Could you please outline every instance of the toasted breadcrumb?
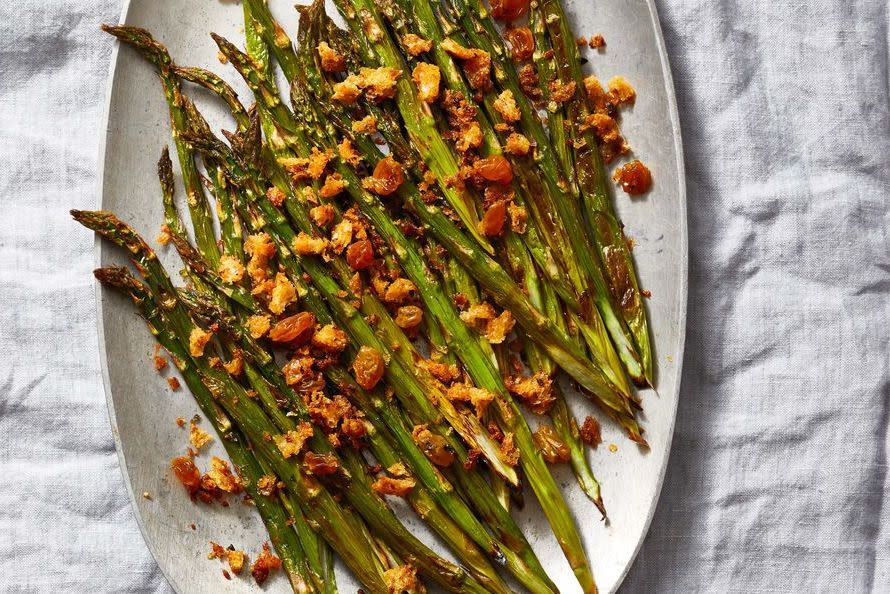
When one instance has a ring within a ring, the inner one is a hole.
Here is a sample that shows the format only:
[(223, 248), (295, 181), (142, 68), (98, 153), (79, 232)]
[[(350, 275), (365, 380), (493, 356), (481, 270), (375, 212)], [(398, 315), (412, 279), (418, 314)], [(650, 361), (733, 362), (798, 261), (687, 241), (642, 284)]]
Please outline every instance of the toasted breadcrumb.
[(432, 103), (438, 99), (441, 79), (441, 75), (439, 67), (433, 64), (422, 62), (417, 64), (412, 73), (412, 78), (418, 89), (418, 98), (427, 103)]
[(333, 253), (340, 254), (352, 242), (353, 234), (353, 225), (348, 219), (344, 219), (335, 225), (331, 233), (330, 245), (330, 249)]
[(240, 574), (243, 569), (246, 559), (246, 554), (242, 551), (231, 549), (226, 549), (226, 556), (229, 566), (233, 573)]
[(590, 75), (583, 79), (585, 90), (589, 100), (593, 106), (595, 112), (603, 112), (607, 110), (609, 99), (598, 78), (594, 75)]
[(402, 497), (407, 496), (412, 490), (416, 484), (415, 480), (411, 478), (401, 478), (401, 479), (382, 476), (377, 479), (372, 485), (372, 489), (377, 493), (383, 495), (392, 495)]
[(406, 50), (410, 56), (415, 57), (431, 50), (433, 44), (431, 40), (428, 40), (414, 34), (408, 33), (402, 37), (402, 42)]
[(527, 229), (527, 220), (528, 216), (525, 207), (519, 206), (511, 202), (508, 205), (508, 210), (510, 218), (512, 231), (519, 234), (525, 233)]
[(613, 102), (619, 105), (634, 105), (636, 97), (636, 91), (624, 77), (620, 76), (615, 76), (608, 82), (609, 95)]
[(281, 314), (289, 304), (293, 302), (296, 298), (296, 291), (294, 286), (285, 275), (281, 273), (277, 273), (269, 304), (269, 310), (276, 314)]
[(233, 474), (228, 462), (214, 456), (211, 460), (211, 466), (205, 478), (209, 478), (213, 485), (220, 490), (229, 493), (240, 493), (243, 487), (240, 479)]
[(440, 43), (442, 48), (451, 55), (463, 62), (464, 69), (471, 87), (476, 90), (483, 91), (488, 90), (491, 86), (491, 55), (483, 50), (474, 48), (466, 48), (449, 38)]
[(280, 568), (282, 564), (281, 559), (272, 554), (271, 550), (268, 543), (264, 543), (262, 551), (251, 567), (251, 573), (257, 584), (261, 585), (267, 580), (271, 572)]
[(176, 422), (176, 423), (179, 428), (183, 428), (184, 427), (186, 423), (185, 419), (181, 417), (177, 417)]
[(159, 372), (166, 368), (168, 365), (168, 361), (164, 357), (160, 356), (160, 345), (156, 343), (153, 359), (153, 365), (155, 370)]
[(385, 571), (383, 575), (389, 594), (401, 594), (404, 592), (413, 592), (419, 589), (419, 583), (416, 573), (416, 569), (411, 563), (394, 567)]
[(246, 324), (249, 332), (252, 338), (257, 339), (261, 338), (269, 329), (271, 325), (271, 319), (268, 315), (257, 314), (249, 317)]
[(459, 138), (457, 139), (456, 146), (459, 152), (467, 152), (468, 150), (477, 148), (482, 145), (483, 137), (480, 125), (474, 121), (461, 130)]
[(156, 238), (156, 242), (160, 245), (167, 245), (171, 240), (171, 236), (169, 228), (166, 224), (162, 224), (159, 232)]
[(477, 329), (484, 328), (485, 323), (495, 318), (495, 312), (492, 306), (486, 302), (472, 305), (466, 310), (460, 313), (461, 319), (468, 325)]
[(191, 332), (189, 339), (189, 348), (190, 354), (194, 357), (202, 357), (204, 354), (204, 350), (206, 345), (212, 337), (212, 333), (205, 331), (198, 327), (194, 327)]
[(587, 416), (580, 429), (580, 433), (581, 439), (595, 449), (602, 442), (601, 429), (599, 422), (595, 417)]
[(510, 465), (515, 466), (519, 462), (520, 456), (519, 448), (515, 444), (515, 438), (513, 433), (508, 432), (504, 434), (503, 442), (501, 442), (500, 451), (504, 461)]
[(351, 166), (356, 167), (362, 162), (362, 156), (354, 147), (352, 143), (348, 138), (344, 138), (338, 146), (338, 153), (340, 158)]
[(456, 383), (449, 386), (446, 396), (450, 401), (467, 402), (473, 406), (476, 412), (477, 417), (481, 418), (494, 398), (494, 394), (482, 388), (478, 388), (465, 383)]
[(507, 378), (506, 383), (508, 390), (519, 398), (531, 412), (541, 415), (549, 411), (555, 401), (555, 396), (553, 392), (552, 379), (546, 372), (541, 372), (529, 377), (513, 377)]
[(456, 364), (448, 364), (427, 359), (421, 359), (419, 362), (420, 367), (424, 368), (434, 377), (438, 380), (444, 383), (452, 382), (460, 377), (460, 370)]
[(354, 104), (360, 96), (362, 92), (360, 85), (362, 79), (358, 75), (350, 74), (346, 79), (333, 85), (333, 89), (332, 100), (347, 104)]
[(313, 237), (301, 231), (293, 240), (291, 246), (294, 252), (300, 255), (318, 255), (325, 251), (329, 243), (327, 239), (320, 237)]
[(312, 340), (312, 344), (316, 347), (330, 353), (338, 354), (344, 350), (348, 344), (348, 337), (345, 332), (333, 324), (329, 324), (322, 327), (314, 333)]
[(266, 196), (273, 205), (277, 207), (281, 207), (285, 200), (286, 196), (284, 192), (275, 186), (270, 186), (266, 192)]
[(322, 41), (317, 45), (317, 51), (320, 58), (322, 70), (326, 72), (338, 72), (343, 71), (346, 67), (346, 63), (345, 58), (329, 46), (328, 42)]
[(325, 180), (323, 185), (319, 192), (320, 195), (324, 198), (332, 198), (338, 195), (348, 186), (348, 182), (338, 173), (335, 172), (328, 175)]
[(195, 420), (190, 421), (189, 437), (189, 441), (194, 448), (199, 451), (206, 445), (213, 441), (213, 437), (207, 432), (199, 428)]
[(235, 377), (237, 377), (242, 373), (243, 369), (243, 360), (241, 356), (235, 355), (233, 358), (223, 364), (223, 368), (230, 374)]
[(503, 91), (494, 102), (494, 107), (504, 120), (508, 122), (516, 122), (521, 118), (521, 114), (514, 97), (511, 91), (509, 89)]
[(590, 37), (588, 45), (592, 49), (598, 49), (606, 47), (606, 42), (602, 34), (597, 34)]
[(511, 154), (519, 156), (524, 156), (528, 154), (530, 150), (530, 140), (525, 136), (517, 132), (513, 132), (508, 136), (505, 147), (506, 151)]
[(223, 255), (220, 259), (218, 270), (218, 274), (223, 281), (230, 284), (238, 283), (243, 279), (245, 272), (245, 268), (238, 258), (230, 255)]
[(377, 132), (377, 120), (375, 116), (371, 115), (368, 115), (358, 121), (354, 121), (351, 126), (353, 132), (360, 133), (373, 134)]
[(549, 88), (551, 96), (551, 100), (561, 103), (567, 101), (573, 97), (576, 91), (576, 84), (573, 80), (565, 83), (558, 79), (550, 81)]
[(262, 495), (268, 497), (274, 496), (278, 491), (278, 486), (277, 488), (278, 481), (277, 477), (273, 475), (264, 475), (257, 479), (256, 487), (258, 492)]
[(300, 453), (306, 440), (313, 435), (312, 425), (305, 421), (298, 424), (297, 429), (289, 431), (283, 434), (277, 435), (273, 438), (276, 445), (284, 458), (289, 458)]
[(333, 206), (326, 204), (314, 207), (309, 211), (310, 217), (316, 225), (322, 228), (327, 228), (334, 219), (335, 212)]
[(398, 278), (388, 286), (384, 295), (384, 302), (398, 304), (403, 303), (414, 294), (416, 293), (416, 287), (412, 281), (402, 278)]
[(398, 69), (384, 66), (376, 68), (361, 68), (360, 72), (361, 86), (370, 101), (377, 102), (394, 97), (396, 92), (396, 84), (398, 77), (402, 72)]
[(328, 149), (324, 151), (319, 151), (316, 147), (312, 147), (309, 159), (307, 171), (310, 177), (314, 180), (320, 179), (324, 173), (327, 165), (334, 156), (333, 150)]
[(498, 317), (488, 323), (484, 332), (484, 335), (491, 344), (501, 344), (505, 339), (515, 325), (515, 320), (509, 311), (504, 310)]
[(247, 272), (256, 284), (262, 281), (267, 277), (267, 268), (269, 260), (275, 255), (275, 247), (269, 235), (265, 233), (261, 233), (248, 236), (244, 244), (245, 252), (252, 257), (247, 266)]
[(179, 390), (181, 386), (179, 381), (178, 378), (174, 377), (169, 377), (168, 379), (167, 377), (167, 382), (172, 391), (177, 391)]

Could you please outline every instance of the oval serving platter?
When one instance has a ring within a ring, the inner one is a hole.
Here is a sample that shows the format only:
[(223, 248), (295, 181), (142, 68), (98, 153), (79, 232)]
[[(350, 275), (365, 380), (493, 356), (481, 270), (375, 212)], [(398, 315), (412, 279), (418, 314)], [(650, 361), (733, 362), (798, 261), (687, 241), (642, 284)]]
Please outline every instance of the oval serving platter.
[[(602, 484), (610, 522), (603, 523), (595, 507), (585, 498), (566, 467), (555, 471), (579, 524), (601, 592), (617, 590), (645, 536), (657, 502), (667, 464), (679, 394), (685, 326), (687, 283), (686, 204), (682, 150), (673, 84), (656, 11), (651, 0), (567, 0), (567, 7), (578, 35), (603, 34), (608, 44), (605, 52), (588, 51), (589, 65), (603, 79), (622, 73), (638, 91), (636, 106), (624, 115), (622, 129), (638, 157), (653, 170), (654, 190), (638, 201), (619, 195), (616, 206), (636, 246), (634, 251), (642, 286), (653, 293), (648, 305), (657, 363), (658, 391), (645, 390), (643, 422), (651, 449), (643, 452), (608, 422), (603, 427), (604, 445), (591, 453), (594, 471)], [(105, 387), (117, 450), (136, 516), (150, 550), (172, 587), (180, 593), (260, 591), (247, 573), (230, 581), (223, 578), (219, 562), (206, 559), (211, 540), (256, 554), (267, 534), (253, 508), (234, 504), (226, 508), (194, 505), (169, 472), (169, 459), (184, 453), (188, 431), (176, 425), (177, 416), (188, 420), (199, 411), (184, 389), (174, 393), (150, 364), (155, 343), (129, 303), (117, 294), (97, 289), (100, 349)], [(102, 150), (101, 207), (115, 212), (147, 237), (155, 236), (163, 216), (155, 165), (162, 147), (170, 143), (165, 104), (154, 70), (128, 48), (121, 48), (109, 37), (115, 48), (111, 66), (107, 108), (107, 133)], [(227, 0), (196, 2), (137, 0), (125, 7), (121, 22), (148, 28), (183, 64), (209, 67), (234, 84), (245, 102), (251, 96), (232, 69), (219, 64), (210, 30), (243, 44), (241, 5)], [(572, 593), (580, 590), (531, 493), (518, 517), (540, 559), (562, 592)], [(189, 88), (212, 124), (232, 129), (221, 108), (198, 90)], [(293, 32), (297, 24), (291, 1), (271, 0), (272, 11)], [(124, 262), (121, 252), (99, 243), (97, 261), (102, 266)], [(411, 529), (433, 543), (422, 524), (403, 510), (397, 510)], [(337, 582), (343, 592), (354, 592), (359, 585), (340, 567)], [(271, 592), (289, 591), (281, 572), (262, 589)], [(591, 411), (590, 403), (577, 396), (571, 403), (580, 419)], [(171, 250), (159, 250), (164, 263), (177, 269)], [(215, 441), (208, 453), (225, 457), (222, 448)]]

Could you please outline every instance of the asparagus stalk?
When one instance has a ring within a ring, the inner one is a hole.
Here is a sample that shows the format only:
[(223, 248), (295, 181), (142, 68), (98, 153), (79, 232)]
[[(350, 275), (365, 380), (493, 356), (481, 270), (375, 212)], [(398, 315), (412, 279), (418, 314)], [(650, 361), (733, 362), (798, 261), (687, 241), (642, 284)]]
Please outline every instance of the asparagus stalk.
[[(167, 310), (169, 316), (174, 311), (166, 298), (159, 302), (155, 293), (133, 277), (125, 268), (115, 267), (96, 271), (96, 277), (105, 285), (129, 295), (138, 307), (158, 342), (173, 355), (183, 377), (207, 417), (211, 419), (218, 419), (220, 415), (216, 411), (218, 396), (208, 386), (213, 384), (187, 350), (187, 339), (183, 340), (179, 330), (173, 328), (161, 311)], [(277, 548), (288, 571), (289, 578), (293, 575), (297, 583), (294, 587), (296, 592), (314, 592), (307, 576), (309, 572), (306, 566), (305, 554), (293, 531), (287, 529), (287, 520), (272, 526), (284, 548)], [(353, 546), (346, 539), (339, 539), (346, 554), (343, 560), (355, 559), (361, 573), (355, 572), (368, 587), (377, 592), (387, 592), (378, 571), (373, 571), (373, 565), (361, 549)], [(319, 518), (334, 530), (340, 530), (339, 534), (351, 534), (351, 522), (341, 512), (335, 512), (336, 505), (331, 498), (321, 496), (319, 492), (312, 496), (306, 496), (303, 501), (313, 501), (332, 512), (329, 518)], [(233, 461), (243, 459), (242, 453), (237, 451), (241, 447), (245, 456), (250, 456), (249, 450), (237, 441), (226, 438), (231, 431), (214, 420), (223, 444)], [(271, 510), (274, 501), (258, 494), (257, 500), (269, 501)], [(280, 522), (281, 516), (269, 516), (275, 522)], [(76, 217), (84, 217), (85, 213), (76, 213)], [(255, 487), (255, 479), (250, 482)]]
[[(581, 132), (575, 129), (591, 111), (591, 107), (583, 93), (577, 92), (570, 105), (578, 177), (584, 208), (584, 220), (588, 232), (595, 240), (601, 259), (605, 264), (609, 273), (606, 277), (614, 294), (620, 295), (619, 311), (633, 336), (641, 360), (643, 377), (646, 383), (654, 386), (654, 366), (646, 312), (643, 304), (633, 261), (622, 226), (617, 217), (609, 194), (607, 174), (603, 165), (596, 139), (591, 131)], [(576, 83), (579, 90), (584, 88), (579, 52), (572, 33), (570, 24), (560, 0), (542, 0), (540, 4), (541, 17), (546, 25), (552, 42), (560, 77)]]
[[(509, 431), (515, 433), (521, 454), (521, 462), (532, 486), (540, 500), (553, 529), (585, 591), (592, 591), (595, 587), (574, 521), (551, 474), (535, 445), (528, 425), (506, 388), (491, 359), (486, 356), (458, 316), (452, 302), (432, 279), (432, 274), (427, 270), (413, 241), (404, 236), (375, 197), (361, 188), (360, 181), (353, 170), (346, 163), (338, 162), (337, 170), (347, 181), (350, 194), (390, 247), (411, 280), (415, 283), (426, 306), (441, 322), (451, 338), (450, 346), (462, 361), (477, 384), (497, 395), (496, 404), (498, 415)], [(327, 135), (328, 148), (336, 144), (331, 126)], [(305, 71), (313, 67), (304, 59)], [(366, 154), (366, 158), (373, 160), (375, 156)], [(318, 97), (320, 104), (326, 97)]]
[[(185, 142), (175, 136), (174, 141), (179, 158), (186, 191), (187, 202), (198, 248), (206, 260), (215, 268), (219, 261), (219, 250), (216, 244), (210, 209), (191, 150)], [(135, 48), (148, 60), (158, 68), (165, 95), (170, 109), (171, 127), (175, 130), (182, 129), (186, 116), (182, 103), (178, 82), (171, 70), (172, 62), (166, 48), (154, 41), (146, 30), (135, 27), (102, 25), (103, 30)]]
[[(413, 558), (418, 567), (429, 577), (450, 591), (483, 592), (486, 591), (462, 569), (437, 556), (423, 545), (399, 523), (378, 497), (372, 493), (366, 483), (355, 481), (346, 484), (345, 495), (360, 514), (393, 549)], [(160, 264), (153, 252), (135, 232), (111, 214), (105, 212), (71, 211), (78, 221), (116, 244), (129, 250), (134, 261), (145, 274), (155, 300), (163, 304), (178, 336), (190, 336), (195, 326)], [(192, 358), (200, 371), (212, 379), (205, 379), (205, 384), (213, 383), (217, 390), (211, 389), (219, 403), (242, 427), (257, 449), (261, 449), (256, 442), (257, 434), (263, 442), (263, 435), (277, 433), (266, 415), (230, 377), (212, 368), (202, 358)], [(274, 446), (263, 445), (275, 455), (263, 454), (285, 481), (287, 473), (282, 473), (279, 460), (292, 469)], [(271, 411), (283, 429), (293, 421), (276, 410)], [(323, 452), (331, 447), (323, 437), (312, 441), (313, 446)], [(239, 419), (252, 423), (254, 428), (265, 425), (259, 433), (252, 433)], [(309, 489), (315, 497), (321, 490), (321, 484)], [(255, 411), (246, 410), (252, 407), (257, 407)], [(353, 470), (361, 470), (353, 464)]]

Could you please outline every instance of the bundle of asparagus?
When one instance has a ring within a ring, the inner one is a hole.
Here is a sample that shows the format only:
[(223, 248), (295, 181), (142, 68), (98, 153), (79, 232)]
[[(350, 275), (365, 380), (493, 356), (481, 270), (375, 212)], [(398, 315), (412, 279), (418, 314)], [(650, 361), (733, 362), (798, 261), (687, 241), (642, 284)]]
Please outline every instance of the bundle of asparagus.
[[(336, 592), (332, 553), (338, 554), (369, 592), (422, 592), (421, 576), (451, 592), (509, 592), (501, 568), (531, 593), (557, 592), (509, 510), (526, 479), (585, 593), (597, 590), (578, 529), (547, 464), (569, 462), (581, 488), (606, 517), (600, 487), (587, 461), (584, 442), (596, 444), (599, 423), (590, 416), (580, 429), (556, 380), (562, 372), (634, 441), (646, 445), (635, 415), (642, 408), (630, 385), (652, 385), (654, 378), (647, 323), (628, 246), (612, 207), (603, 160), (626, 151), (613, 118), (618, 105), (633, 99), (631, 88), (618, 84), (605, 91), (594, 77), (582, 78), (578, 48), (559, 0), (492, 2), (493, 15), (512, 22), (529, 12), (529, 27), (511, 26), (502, 34), (481, 1), (335, 0), (349, 31), (338, 29), (319, 2), (302, 7), (296, 46), (262, 0), (243, 0), (246, 52), (216, 34), (221, 60), (235, 68), (254, 95), (255, 104), (246, 109), (230, 86), (212, 71), (175, 64), (166, 49), (144, 29), (107, 25), (103, 29), (136, 49), (157, 68), (165, 95), (192, 228), (192, 240), (175, 204), (172, 162), (165, 148), (158, 166), (165, 216), (160, 241), (174, 245), (184, 265), (185, 287), (176, 287), (150, 247), (133, 229), (109, 212), (72, 211), (76, 220), (127, 251), (142, 281), (122, 266), (96, 270), (99, 282), (132, 298), (159, 344), (169, 352), (205, 416), (211, 420), (265, 524), (295, 592)], [(213, 91), (230, 109), (238, 128), (219, 139), (183, 90), (185, 81)], [(402, 525), (384, 498), (402, 496), (458, 559), (458, 565), (441, 557)], [(200, 489), (187, 458), (173, 465), (186, 487)], [(534, 433), (520, 407), (549, 419)], [(290, 85), (282, 94), (274, 76), (276, 63)]]

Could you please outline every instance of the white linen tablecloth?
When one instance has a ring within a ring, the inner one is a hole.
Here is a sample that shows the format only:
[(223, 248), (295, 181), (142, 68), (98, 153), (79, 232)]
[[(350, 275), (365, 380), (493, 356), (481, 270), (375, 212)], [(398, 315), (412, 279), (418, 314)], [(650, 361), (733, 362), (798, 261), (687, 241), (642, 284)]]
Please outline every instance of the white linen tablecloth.
[[(751, 1), (658, 0), (679, 99), (688, 177), (690, 260), (688, 337), (679, 418), (666, 482), (651, 531), (623, 589), (628, 592), (705, 591), (890, 591), (890, 523), (884, 519), (890, 398), (890, 90), (888, 86), (888, 9), (886, 0)], [(111, 40), (98, 32), (98, 23), (117, 20), (121, 6), (114, 0), (53, 2), (22, 0), (0, 6), (0, 280), (0, 436), (0, 590), (12, 592), (164, 592), (170, 590), (146, 549), (130, 510), (111, 436), (98, 363), (93, 284), (93, 238), (70, 222), (67, 210), (97, 206), (98, 148)]]

